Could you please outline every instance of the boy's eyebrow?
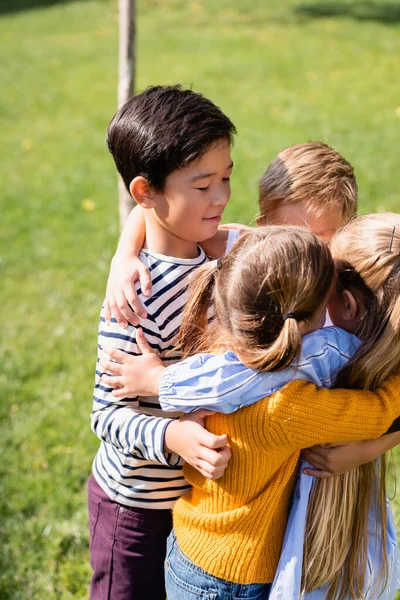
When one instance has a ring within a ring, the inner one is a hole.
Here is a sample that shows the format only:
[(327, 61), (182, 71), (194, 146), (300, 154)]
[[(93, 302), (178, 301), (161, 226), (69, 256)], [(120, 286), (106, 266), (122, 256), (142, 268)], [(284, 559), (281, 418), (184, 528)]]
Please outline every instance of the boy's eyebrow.
[[(188, 181), (191, 182), (192, 182), (209, 177), (210, 177), (216, 174), (215, 172), (203, 172), (193, 177)], [(225, 169), (228, 170), (232, 169), (234, 165), (233, 160), (228, 167)]]

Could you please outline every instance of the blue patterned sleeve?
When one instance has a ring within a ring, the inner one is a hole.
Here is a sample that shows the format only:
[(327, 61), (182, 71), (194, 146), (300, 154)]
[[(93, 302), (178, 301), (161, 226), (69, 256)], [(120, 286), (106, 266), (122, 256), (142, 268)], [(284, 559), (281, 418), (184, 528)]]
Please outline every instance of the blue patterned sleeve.
[(267, 372), (259, 372), (244, 366), (233, 352), (229, 351), (219, 355), (204, 353), (192, 357), (168, 367), (164, 372), (160, 386), (160, 404), (165, 411), (191, 412), (200, 408), (205, 408), (224, 413), (230, 413), (272, 394), (290, 382), (298, 379), (310, 381), (320, 387), (331, 387), (338, 371), (354, 352), (358, 344), (356, 337), (342, 330), (334, 327), (318, 330), (304, 337), (300, 358), (288, 368), (281, 371)]

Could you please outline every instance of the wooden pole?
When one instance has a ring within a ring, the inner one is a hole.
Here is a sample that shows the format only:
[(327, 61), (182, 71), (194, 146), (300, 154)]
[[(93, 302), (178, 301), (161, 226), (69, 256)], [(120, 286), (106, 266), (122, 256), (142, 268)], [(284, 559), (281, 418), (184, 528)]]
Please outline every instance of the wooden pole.
[[(134, 86), (135, 70), (135, 0), (119, 0), (119, 72), (118, 95), (118, 109), (133, 95)], [(134, 204), (133, 200), (126, 189), (122, 179), (119, 177), (118, 185), (119, 199), (119, 210), (120, 228), (122, 228)]]

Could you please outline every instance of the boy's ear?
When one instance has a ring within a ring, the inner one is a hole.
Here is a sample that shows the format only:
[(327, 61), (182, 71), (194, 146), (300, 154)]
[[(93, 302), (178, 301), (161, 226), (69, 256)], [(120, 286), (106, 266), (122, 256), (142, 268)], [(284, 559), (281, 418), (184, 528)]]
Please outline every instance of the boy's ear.
[(342, 292), (343, 300), (343, 309), (342, 318), (346, 321), (355, 323), (359, 321), (360, 315), (360, 308), (354, 295), (349, 290), (345, 290)]
[(146, 209), (153, 208), (155, 204), (154, 192), (146, 178), (141, 176), (136, 176), (131, 182), (129, 186), (129, 190), (131, 195), (136, 202), (141, 206)]

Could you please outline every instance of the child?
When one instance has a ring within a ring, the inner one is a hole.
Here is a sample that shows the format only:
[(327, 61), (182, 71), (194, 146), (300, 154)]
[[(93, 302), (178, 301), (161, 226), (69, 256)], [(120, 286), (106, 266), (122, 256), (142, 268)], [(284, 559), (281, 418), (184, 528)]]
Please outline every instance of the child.
[[(259, 183), (259, 211), (258, 224), (295, 225), (307, 226), (315, 235), (328, 242), (336, 231), (356, 216), (358, 190), (353, 168), (344, 157), (328, 145), (321, 142), (309, 142), (292, 146), (279, 153), (266, 170)], [(133, 210), (124, 229), (110, 275), (104, 309), (107, 319), (111, 319), (111, 312), (123, 327), (129, 322), (138, 324), (139, 320), (130, 308), (134, 308), (139, 316), (145, 316), (146, 312), (137, 297), (132, 281), (139, 276), (147, 294), (151, 294), (147, 270), (136, 257), (142, 246), (145, 233), (143, 215), (140, 208)], [(330, 448), (315, 447), (304, 452), (304, 457), (320, 469), (312, 472), (317, 477), (343, 473), (361, 464), (371, 461), (400, 443), (400, 433), (395, 433), (378, 440), (354, 443), (349, 445)], [(231, 223), (220, 230), (210, 239), (201, 244), (209, 256), (221, 257), (245, 228)], [(306, 473), (311, 474), (311, 470), (306, 468)], [(125, 393), (122, 387), (120, 394)]]
[(316, 235), (327, 242), (339, 229), (356, 215), (358, 190), (353, 168), (341, 155), (328, 145), (321, 142), (311, 142), (292, 146), (283, 150), (271, 163), (259, 182), (259, 203), (260, 215), (257, 221), (259, 225), (269, 224), (306, 226)]
[[(113, 118), (107, 131), (107, 142), (119, 172), (128, 190), (145, 212), (146, 234), (145, 248), (140, 256), (151, 273), (153, 297), (146, 300), (147, 318), (141, 322), (152, 347), (169, 363), (180, 358), (179, 352), (168, 352), (174, 348), (189, 276), (208, 260), (197, 243), (214, 236), (230, 194), (230, 177), (233, 165), (230, 154), (234, 125), (213, 103), (199, 94), (176, 87), (159, 87), (150, 88), (128, 101)], [(102, 371), (97, 368), (91, 428), (102, 441), (94, 461), (92, 474), (89, 480), (89, 510), (91, 541), (91, 563), (94, 571), (91, 584), (91, 597), (95, 600), (148, 600), (165, 600), (163, 568), (166, 540), (171, 528), (171, 509), (174, 503), (189, 487), (183, 476), (180, 456), (210, 477), (220, 476), (230, 457), (226, 436), (214, 436), (195, 423), (164, 418), (156, 397), (127, 399), (117, 403), (111, 393), (113, 389), (102, 384)], [(99, 353), (104, 343), (112, 341), (117, 347), (132, 355), (138, 354), (134, 326), (123, 330), (114, 321), (107, 329), (103, 313), (100, 318)]]
[[(189, 585), (197, 594), (224, 590), (228, 599), (236, 584), (246, 593), (262, 598), (268, 598), (268, 586), (251, 586), (252, 582), (271, 582), (277, 561), (276, 551), (282, 540), (281, 524), (288, 505), (291, 482), (296, 466), (299, 449), (310, 442), (368, 436), (376, 424), (379, 396), (391, 414), (385, 426), (397, 415), (400, 408), (396, 395), (400, 381), (398, 376), (376, 393), (311, 390), (298, 382), (231, 417), (211, 417), (207, 425), (216, 431), (230, 429), (233, 455), (230, 467), (219, 484), (209, 483), (187, 468), (194, 490), (175, 504), (174, 518), (180, 550), (173, 535), (166, 565), (168, 580), (167, 590), (170, 598), (184, 598)], [(196, 344), (199, 350), (234, 348), (239, 359), (248, 366), (266, 371), (285, 368), (298, 351), (301, 335), (316, 326), (324, 308), (321, 292), (325, 288), (330, 266), (323, 257), (320, 261), (308, 251), (281, 235), (268, 235), (262, 244), (253, 233), (242, 238), (218, 268), (211, 265), (198, 273), (181, 332), (184, 348), (192, 353)], [(362, 344), (341, 375), (341, 383), (374, 388), (400, 366), (399, 333), (400, 312), (399, 287), (400, 218), (396, 215), (371, 216), (354, 221), (335, 241), (333, 248), (339, 274), (339, 286), (330, 307), (334, 319), (360, 334)], [(314, 568), (306, 572), (305, 590), (311, 590), (325, 583), (332, 584), (329, 593), (360, 598), (363, 592), (365, 564), (363, 543), (368, 537), (368, 507), (371, 492), (377, 504), (383, 502), (373, 478), (366, 480), (360, 494), (359, 513), (353, 514), (359, 537), (354, 544), (360, 554), (351, 560), (349, 570), (344, 578), (341, 568), (346, 557), (334, 554), (334, 565), (326, 556), (327, 543), (337, 546), (335, 538), (326, 540), (321, 534), (307, 551)], [(308, 371), (320, 385), (328, 385), (355, 346), (350, 335), (343, 355), (343, 331), (327, 329), (307, 337), (307, 343), (314, 336), (317, 344), (308, 355)], [(220, 356), (219, 379), (236, 377), (236, 393), (229, 398), (238, 408), (274, 391), (274, 374), (241, 370), (235, 355), (229, 352)], [(189, 410), (204, 403), (198, 399), (202, 388), (207, 391), (207, 400), (214, 395), (213, 380), (207, 379), (208, 354), (199, 360), (195, 357), (179, 365), (179, 369), (168, 368), (169, 375), (162, 387), (162, 404), (183, 408), (179, 380), (200, 376)], [(214, 285), (217, 322), (204, 334), (201, 330), (206, 324), (204, 310)], [(315, 522), (323, 532), (335, 527), (332, 502), (328, 500), (330, 521), (326, 518)], [(364, 406), (370, 414), (363, 424), (356, 417), (355, 408)], [(160, 377), (160, 368), (156, 365), (149, 373), (153, 385)], [(330, 569), (327, 575), (316, 560), (320, 555)], [(352, 545), (351, 529), (346, 529), (346, 541), (347, 549)], [(345, 494), (340, 499), (342, 512), (346, 515), (346, 498)], [(305, 368), (303, 355), (295, 372)], [(278, 388), (286, 373), (283, 369), (278, 377)], [(294, 238), (295, 230), (284, 232)], [(367, 312), (371, 322), (365, 327)], [(286, 381), (293, 378), (293, 370)]]

